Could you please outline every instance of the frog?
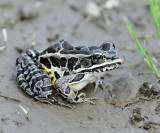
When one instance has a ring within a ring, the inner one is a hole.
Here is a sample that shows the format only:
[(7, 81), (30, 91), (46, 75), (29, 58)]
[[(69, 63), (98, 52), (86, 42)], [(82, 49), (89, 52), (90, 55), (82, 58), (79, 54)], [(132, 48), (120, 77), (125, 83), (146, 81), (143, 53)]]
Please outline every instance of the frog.
[[(95, 84), (95, 93), (100, 85), (101, 89), (105, 89), (104, 82), (103, 84), (102, 77), (109, 71), (118, 68), (124, 61), (124, 57), (119, 54), (115, 49), (114, 43), (110, 42), (105, 42), (98, 46), (74, 46), (62, 39), (57, 43), (50, 46), (46, 49), (42, 51), (34, 50), (28, 50), (25, 52), (20, 54), (16, 61), (17, 79), (18, 85), (28, 94), (35, 99), (45, 103), (55, 104), (71, 108), (76, 108), (72, 103), (77, 103), (88, 102), (94, 104), (94, 100), (98, 98), (87, 98), (84, 92), (79, 93), (82, 89), (86, 87), (88, 84), (93, 83)], [(68, 103), (59, 101), (52, 95), (54, 90), (60, 94), (64, 99), (70, 103)]]

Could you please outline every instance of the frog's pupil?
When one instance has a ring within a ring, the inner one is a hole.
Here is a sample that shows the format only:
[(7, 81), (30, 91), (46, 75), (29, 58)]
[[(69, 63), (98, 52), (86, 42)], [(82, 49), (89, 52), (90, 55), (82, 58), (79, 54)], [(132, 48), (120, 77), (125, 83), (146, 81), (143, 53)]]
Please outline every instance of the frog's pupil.
[(101, 57), (101, 55), (100, 54), (96, 54), (95, 57), (96, 59), (100, 59)]

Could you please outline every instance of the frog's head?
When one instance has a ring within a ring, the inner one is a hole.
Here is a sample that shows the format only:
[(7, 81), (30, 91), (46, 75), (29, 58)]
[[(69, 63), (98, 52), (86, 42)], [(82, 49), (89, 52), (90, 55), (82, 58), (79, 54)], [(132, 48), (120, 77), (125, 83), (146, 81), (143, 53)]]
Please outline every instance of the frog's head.
[(64, 71), (64, 75), (68, 75), (70, 73), (99, 73), (108, 71), (116, 68), (124, 62), (124, 57), (120, 56), (115, 50), (115, 45), (112, 43), (107, 42), (103, 43), (100, 47), (96, 46), (89, 46), (91, 47), (83, 46), (79, 46), (75, 47), (71, 45), (67, 42), (63, 40), (61, 40), (60, 43), (52, 45), (52, 46), (43, 51), (39, 57), (39, 62), (43, 64), (49, 68), (50, 70), (51, 66), (54, 70), (55, 71), (62, 76)]
[(74, 67), (74, 71), (77, 73), (79, 73), (84, 72), (82, 73), (92, 72), (96, 73), (105, 72), (119, 67), (124, 61), (124, 57), (119, 55), (115, 50), (115, 45), (113, 43), (105, 42), (100, 47), (94, 46), (92, 46), (88, 47), (88, 51), (90, 52), (86, 52), (86, 55), (82, 57), (79, 57), (80, 62)]

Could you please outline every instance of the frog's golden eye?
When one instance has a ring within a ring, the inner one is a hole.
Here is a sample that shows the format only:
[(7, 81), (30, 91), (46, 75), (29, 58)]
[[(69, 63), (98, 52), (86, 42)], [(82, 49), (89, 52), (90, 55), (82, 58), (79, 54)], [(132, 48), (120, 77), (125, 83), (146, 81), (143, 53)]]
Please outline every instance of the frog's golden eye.
[(93, 53), (92, 55), (92, 59), (94, 63), (97, 63), (103, 61), (104, 56), (103, 55), (102, 53)]

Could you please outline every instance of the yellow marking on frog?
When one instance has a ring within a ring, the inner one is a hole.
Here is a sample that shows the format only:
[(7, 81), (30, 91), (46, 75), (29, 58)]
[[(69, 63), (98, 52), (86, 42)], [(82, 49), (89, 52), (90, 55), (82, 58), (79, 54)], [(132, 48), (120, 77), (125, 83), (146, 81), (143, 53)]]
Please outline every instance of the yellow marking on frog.
[(26, 79), (26, 77), (23, 73), (23, 78)]
[(47, 67), (42, 64), (39, 65), (46, 71), (49, 76), (49, 77), (51, 80), (52, 85), (55, 89), (55, 85), (54, 84), (56, 80), (56, 78), (54, 74), (54, 71), (52, 69), (48, 69)]
[(77, 85), (80, 83), (73, 83), (72, 85), (76, 86)]

